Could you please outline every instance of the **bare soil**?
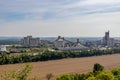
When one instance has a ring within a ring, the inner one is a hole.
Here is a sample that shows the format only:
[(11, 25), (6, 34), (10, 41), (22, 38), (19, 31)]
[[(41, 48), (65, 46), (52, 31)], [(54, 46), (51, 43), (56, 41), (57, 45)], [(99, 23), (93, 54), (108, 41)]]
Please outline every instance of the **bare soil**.
[[(27, 63), (28, 64), (32, 65), (33, 67), (32, 71), (30, 72), (29, 77), (33, 77), (35, 76), (41, 78), (41, 80), (45, 80), (45, 78), (46, 74), (51, 73), (54, 75), (54, 78), (59, 75), (65, 74), (68, 73), (78, 73), (82, 74), (80, 73), (92, 72), (93, 68), (93, 66), (95, 63), (99, 63), (103, 65), (104, 66), (106, 70), (108, 70), (112, 69), (116, 67), (120, 67), (120, 54), (113, 54), (115, 55), (111, 55), (97, 56), (92, 57), (78, 58), (71, 58), (58, 60), (39, 62), (35, 62)], [(26, 63), (25, 64), (24, 62), (23, 64), (12, 64), (4, 65), (0, 65), (0, 75), (4, 73), (4, 71), (11, 70), (18, 70), (24, 67)]]

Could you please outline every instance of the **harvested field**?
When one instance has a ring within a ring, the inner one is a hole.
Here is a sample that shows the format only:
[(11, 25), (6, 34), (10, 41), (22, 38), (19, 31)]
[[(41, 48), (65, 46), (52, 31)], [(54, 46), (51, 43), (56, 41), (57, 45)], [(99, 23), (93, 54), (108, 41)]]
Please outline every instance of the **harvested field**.
[[(95, 63), (99, 63), (103, 65), (105, 68), (106, 69), (108, 70), (116, 67), (120, 67), (120, 54), (115, 54), (113, 55), (96, 56), (92, 57), (78, 58), (73, 58), (58, 60), (49, 61), (41, 62), (37, 62), (27, 63), (33, 66), (33, 68), (30, 74), (29, 73), (30, 78), (32, 76), (40, 77), (42, 79), (40, 80), (45, 80), (45, 78), (46, 74), (51, 73), (55, 76), (67, 73), (84, 73), (92, 71), (93, 67), (93, 66)], [(11, 70), (18, 70), (22, 68), (25, 64), (25, 63), (23, 64), (14, 64), (4, 65), (0, 65), (0, 74), (3, 74), (4, 71)]]

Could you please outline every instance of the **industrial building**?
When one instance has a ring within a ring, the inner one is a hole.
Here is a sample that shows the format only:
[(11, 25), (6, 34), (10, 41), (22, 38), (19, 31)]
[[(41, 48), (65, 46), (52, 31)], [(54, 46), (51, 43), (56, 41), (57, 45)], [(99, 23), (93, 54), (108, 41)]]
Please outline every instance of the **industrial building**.
[(26, 36), (28, 37), (23, 37), (25, 38), (21, 39), (20, 43), (22, 44), (20, 45), (29, 46), (38, 46), (40, 42), (40, 38), (34, 38), (31, 36)]

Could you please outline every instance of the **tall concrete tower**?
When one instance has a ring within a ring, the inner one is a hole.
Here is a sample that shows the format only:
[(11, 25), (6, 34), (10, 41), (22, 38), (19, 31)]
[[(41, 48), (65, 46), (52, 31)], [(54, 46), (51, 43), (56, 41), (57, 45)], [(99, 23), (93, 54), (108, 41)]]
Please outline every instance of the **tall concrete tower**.
[(109, 46), (110, 45), (110, 41), (109, 30), (107, 31), (109, 32), (105, 32), (105, 35), (103, 39), (103, 43), (105, 46)]

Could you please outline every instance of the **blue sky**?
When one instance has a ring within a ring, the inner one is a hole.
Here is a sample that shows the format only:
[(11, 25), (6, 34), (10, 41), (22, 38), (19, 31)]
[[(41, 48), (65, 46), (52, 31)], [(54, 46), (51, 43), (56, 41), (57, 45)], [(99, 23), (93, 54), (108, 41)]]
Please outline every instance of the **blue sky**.
[(115, 37), (116, 36), (120, 37), (120, 31), (119, 33), (120, 27), (120, 0), (1, 0), (0, 3), (0, 36), (24, 36), (28, 35), (39, 36), (59, 36), (57, 35), (72, 37), (101, 37), (103, 36), (105, 31), (110, 30), (111, 34), (111, 36)]

